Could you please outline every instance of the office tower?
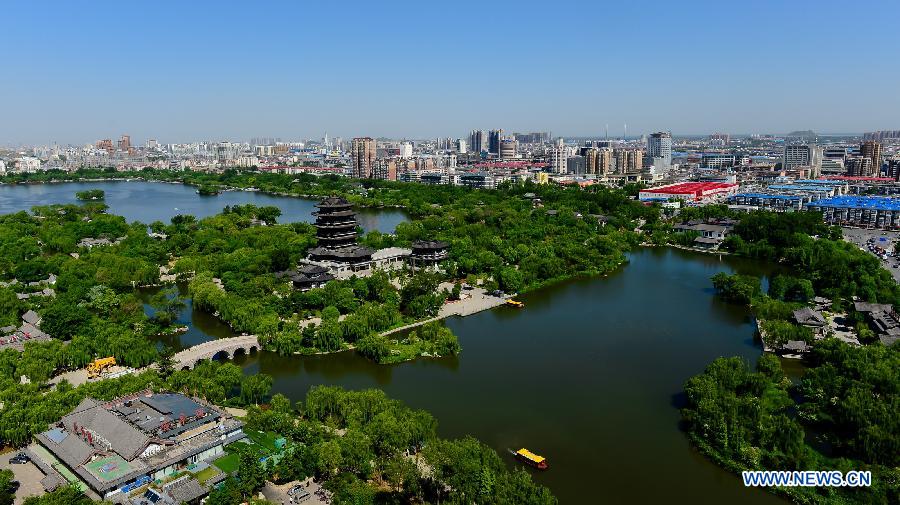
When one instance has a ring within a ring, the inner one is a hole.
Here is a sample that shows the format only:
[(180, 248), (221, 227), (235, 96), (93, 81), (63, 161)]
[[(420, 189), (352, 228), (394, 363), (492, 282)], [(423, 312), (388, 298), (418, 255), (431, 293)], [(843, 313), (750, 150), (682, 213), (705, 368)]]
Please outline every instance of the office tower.
[(844, 157), (837, 158), (831, 157), (825, 157), (821, 160), (820, 169), (820, 175), (844, 175), (846, 171), (844, 164)]
[(125, 152), (130, 152), (131, 148), (130, 135), (122, 135), (118, 143), (118, 150)]
[(351, 155), (351, 176), (358, 178), (368, 178), (372, 177), (376, 156), (376, 141), (370, 137), (359, 137), (352, 140)]
[(149, 139), (146, 145), (148, 149), (157, 149), (159, 146), (158, 141), (155, 139)]
[(487, 133), (483, 130), (473, 130), (470, 135), (469, 144), (471, 148), (474, 153), (479, 153), (487, 151), (488, 147), (488, 137)]
[(872, 164), (872, 159), (865, 156), (850, 156), (845, 159), (846, 176), (855, 177), (873, 177), (875, 174), (875, 170)]
[(859, 148), (861, 156), (868, 158), (871, 160), (872, 169), (875, 175), (880, 174), (881, 169), (882, 147), (879, 142), (873, 140), (869, 140), (861, 143)]
[(402, 158), (411, 158), (413, 154), (413, 145), (409, 142), (402, 142), (399, 147), (399, 156)]
[(517, 140), (507, 138), (501, 140), (499, 148), (499, 158), (502, 160), (506, 160), (515, 159), (518, 157), (517, 152)]
[(500, 153), (500, 143), (502, 138), (503, 132), (502, 128), (497, 130), (490, 130), (488, 134), (488, 153), (499, 155)]
[(658, 132), (650, 135), (647, 142), (647, 155), (651, 160), (657, 158), (661, 159), (664, 166), (656, 168), (667, 168), (671, 166), (672, 154), (672, 137), (670, 133), (666, 132)]
[(787, 170), (803, 166), (810, 166), (813, 162), (813, 149), (811, 145), (805, 144), (789, 144), (784, 146), (782, 168)]
[(458, 154), (466, 154), (467, 152), (467, 147), (468, 147), (465, 139), (459, 138), (461, 139), (457, 139), (456, 144), (456, 149)]

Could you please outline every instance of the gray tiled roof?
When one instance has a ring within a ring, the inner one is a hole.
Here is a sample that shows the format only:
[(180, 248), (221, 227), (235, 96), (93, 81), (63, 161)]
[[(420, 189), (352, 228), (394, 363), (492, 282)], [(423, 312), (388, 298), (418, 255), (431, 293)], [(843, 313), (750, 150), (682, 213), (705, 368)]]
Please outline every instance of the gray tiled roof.
[(110, 443), (111, 449), (127, 460), (131, 460), (140, 454), (150, 441), (149, 437), (106, 409), (99, 406), (75, 412), (64, 417), (63, 422), (66, 428), (70, 429), (76, 423), (80, 426), (86, 427)]
[(827, 322), (822, 314), (808, 307), (803, 307), (793, 312), (793, 316), (798, 324), (812, 326), (823, 326), (827, 324)]
[(190, 501), (208, 494), (208, 490), (204, 487), (194, 478), (185, 478), (175, 483), (166, 489), (166, 492), (174, 499), (176, 503), (182, 503)]

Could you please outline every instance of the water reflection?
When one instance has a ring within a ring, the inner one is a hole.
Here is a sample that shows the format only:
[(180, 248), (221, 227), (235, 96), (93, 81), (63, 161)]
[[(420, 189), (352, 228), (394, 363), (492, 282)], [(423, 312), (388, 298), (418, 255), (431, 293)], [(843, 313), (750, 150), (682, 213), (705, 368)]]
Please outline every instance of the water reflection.
[[(259, 206), (276, 206), (283, 210), (278, 222), (314, 222), (315, 200), (270, 195), (259, 192), (228, 191), (215, 196), (198, 196), (194, 187), (180, 184), (158, 183), (138, 181), (106, 181), (108, 182), (0, 185), (0, 214), (28, 211), (38, 205), (78, 203), (74, 193), (88, 189), (102, 189), (105, 193), (104, 201), (109, 207), (110, 213), (124, 216), (128, 222), (139, 221), (147, 224), (157, 221), (168, 223), (176, 214), (189, 214), (201, 218), (220, 213), (225, 206), (252, 204)], [(359, 212), (360, 223), (365, 231), (377, 230), (383, 233), (392, 233), (398, 224), (407, 219), (404, 213), (397, 209), (364, 209)]]

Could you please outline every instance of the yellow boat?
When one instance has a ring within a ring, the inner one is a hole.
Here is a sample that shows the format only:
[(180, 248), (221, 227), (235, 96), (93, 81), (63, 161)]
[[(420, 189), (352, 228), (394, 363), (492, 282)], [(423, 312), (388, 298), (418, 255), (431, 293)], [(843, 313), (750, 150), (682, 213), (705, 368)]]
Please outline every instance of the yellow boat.
[(506, 304), (517, 308), (524, 308), (524, 303), (522, 302), (510, 299), (506, 299)]
[(515, 452), (515, 456), (520, 460), (533, 467), (539, 469), (544, 470), (548, 469), (547, 459), (542, 456), (537, 455), (526, 449), (523, 448)]

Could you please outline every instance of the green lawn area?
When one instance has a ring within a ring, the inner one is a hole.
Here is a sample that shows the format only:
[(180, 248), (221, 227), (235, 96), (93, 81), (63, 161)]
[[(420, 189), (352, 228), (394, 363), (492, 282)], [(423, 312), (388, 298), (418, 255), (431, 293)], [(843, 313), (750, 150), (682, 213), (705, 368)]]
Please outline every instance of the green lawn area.
[(221, 470), (226, 473), (230, 473), (236, 471), (239, 465), (239, 454), (233, 452), (219, 458), (213, 461), (212, 464)]
[(269, 452), (276, 452), (275, 440), (281, 437), (275, 433), (267, 432), (263, 433), (257, 431), (249, 430), (245, 432), (248, 438), (257, 445)]
[[(219, 474), (220, 472), (215, 466), (210, 466), (193, 475), (202, 485), (211, 478)], [(225, 458), (229, 457), (226, 456), (216, 461), (218, 462)], [(237, 461), (235, 461), (234, 465), (237, 466)]]

